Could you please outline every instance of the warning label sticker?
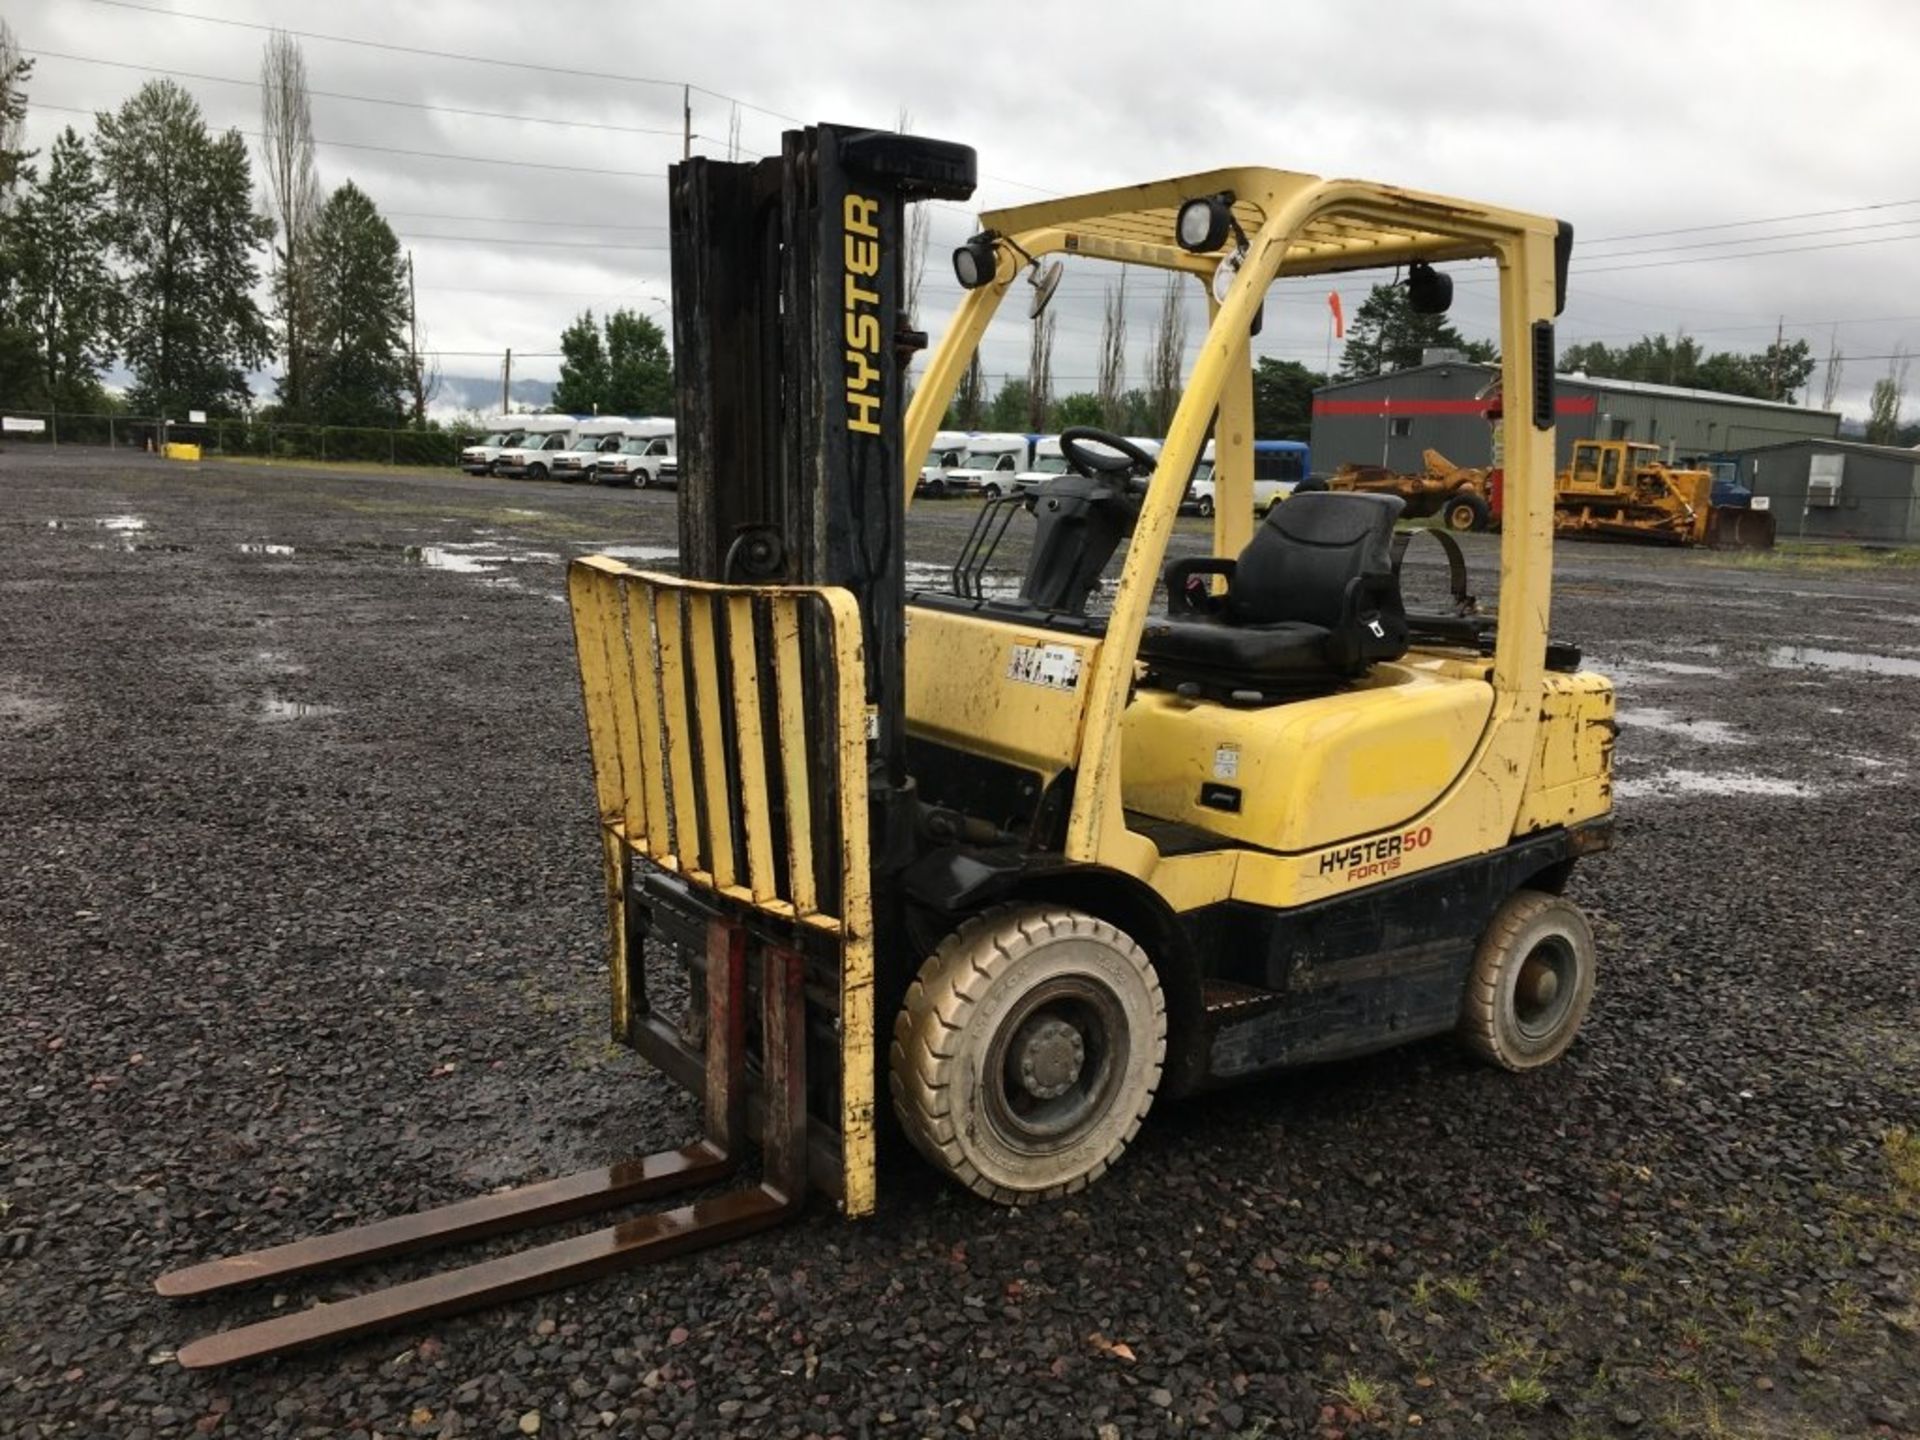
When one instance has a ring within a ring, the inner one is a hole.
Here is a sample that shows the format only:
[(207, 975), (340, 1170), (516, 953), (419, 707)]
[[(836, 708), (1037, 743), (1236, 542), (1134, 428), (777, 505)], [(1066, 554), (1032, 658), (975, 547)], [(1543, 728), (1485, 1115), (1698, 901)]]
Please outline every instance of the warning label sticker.
[(1215, 780), (1230, 781), (1238, 778), (1240, 754), (1238, 745), (1233, 743), (1222, 743), (1215, 749), (1212, 771)]
[(1068, 691), (1074, 690), (1080, 677), (1082, 661), (1081, 653), (1073, 647), (1064, 645), (1031, 646), (1016, 645), (1012, 647), (1007, 675), (1009, 679), (1021, 683)]

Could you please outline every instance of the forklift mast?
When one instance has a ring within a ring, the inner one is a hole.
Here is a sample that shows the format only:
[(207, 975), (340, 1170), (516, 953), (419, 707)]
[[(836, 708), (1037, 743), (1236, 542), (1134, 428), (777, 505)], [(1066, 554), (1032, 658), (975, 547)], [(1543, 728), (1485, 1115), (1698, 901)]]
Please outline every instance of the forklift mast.
[(682, 576), (723, 582), (836, 586), (858, 596), (866, 674), (875, 872), (885, 873), (904, 864), (911, 835), (911, 798), (904, 764), (905, 524), (903, 419), (907, 366), (925, 342), (904, 313), (904, 205), (917, 200), (968, 200), (975, 188), (976, 160), (972, 147), (892, 132), (823, 124), (784, 134), (780, 156), (738, 163), (696, 157), (671, 167), (669, 187), (680, 469), (679, 538)]

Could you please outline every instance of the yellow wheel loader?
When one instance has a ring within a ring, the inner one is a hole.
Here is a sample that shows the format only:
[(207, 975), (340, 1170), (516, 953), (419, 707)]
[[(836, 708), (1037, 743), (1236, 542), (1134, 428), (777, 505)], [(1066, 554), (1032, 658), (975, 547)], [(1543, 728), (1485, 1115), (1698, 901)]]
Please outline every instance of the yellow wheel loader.
[[(972, 194), (973, 152), (933, 140), (823, 125), (788, 134), (780, 156), (746, 164), (688, 160), (671, 177), (681, 495), (679, 575), (585, 558), (568, 577), (603, 843), (612, 1034), (702, 1097), (706, 1134), (681, 1149), (163, 1276), (164, 1294), (199, 1295), (607, 1209), (719, 1181), (759, 1145), (758, 1181), (504, 1257), (215, 1334), (179, 1352), (186, 1365), (220, 1364), (471, 1308), (713, 1243), (777, 1222), (817, 1195), (855, 1218), (876, 1208), (877, 1144), (896, 1129), (939, 1171), (991, 1201), (1021, 1204), (1080, 1191), (1117, 1163), (1160, 1097), (1451, 1032), (1497, 1067), (1525, 1072), (1565, 1053), (1594, 993), (1594, 936), (1566, 890), (1576, 862), (1609, 842), (1612, 688), (1550, 638), (1554, 319), (1564, 298), (1571, 229), (1543, 217), (1383, 185), (1262, 168), (1227, 169), (990, 212), (953, 260), (965, 297), (906, 406), (906, 364), (921, 344), (902, 314), (905, 203)], [(1442, 263), (1495, 262), (1508, 425), (1498, 614), (1409, 612), (1399, 591), (1395, 496), (1305, 493), (1254, 523), (1251, 335), (1277, 279), (1399, 266), (1417, 307), (1444, 309), (1452, 287)], [(1158, 267), (1204, 288), (1212, 319), (1159, 455), (1093, 429), (1061, 436), (1070, 469), (1035, 493), (987, 502), (943, 589), (908, 592), (904, 544), (917, 464), (996, 310), (1010, 292), (1044, 306), (1062, 261)], [(1168, 536), (1209, 433), (1218, 458), (1211, 555), (1168, 563)], [(1018, 593), (982, 583), (996, 546), (1016, 522), (1032, 532)]]

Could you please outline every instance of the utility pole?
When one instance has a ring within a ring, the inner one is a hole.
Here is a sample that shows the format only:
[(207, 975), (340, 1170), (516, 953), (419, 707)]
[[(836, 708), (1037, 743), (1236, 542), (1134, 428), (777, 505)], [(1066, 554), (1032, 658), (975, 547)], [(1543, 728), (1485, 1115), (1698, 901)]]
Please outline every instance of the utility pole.
[(407, 262), (409, 285), (409, 312), (410, 354), (414, 401), (414, 422), (416, 426), (424, 426), (424, 390), (417, 334), (417, 297), (412, 254), (410, 248), (407, 253)]
[(511, 372), (511, 347), (506, 347), (503, 364), (502, 403), (501, 410), (503, 415), (511, 413), (510, 400)]
[(1776, 401), (1780, 399), (1779, 369), (1783, 342), (1784, 318), (1782, 315), (1777, 321), (1775, 345), (1770, 356), (1769, 371), (1769, 398)]
[(692, 139), (691, 124), (690, 85), (683, 85), (683, 160), (691, 158), (691, 143)]

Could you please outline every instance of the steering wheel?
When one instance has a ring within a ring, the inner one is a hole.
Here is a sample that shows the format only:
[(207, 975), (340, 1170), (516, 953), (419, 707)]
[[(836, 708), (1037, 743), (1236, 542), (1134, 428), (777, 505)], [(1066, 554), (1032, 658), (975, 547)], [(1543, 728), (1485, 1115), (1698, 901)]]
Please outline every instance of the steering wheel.
[[(1151, 474), (1157, 464), (1157, 458), (1123, 437), (1091, 426), (1072, 426), (1058, 436), (1061, 453), (1075, 470), (1084, 475), (1122, 476)], [(1087, 447), (1096, 444), (1116, 453), (1104, 453)]]

